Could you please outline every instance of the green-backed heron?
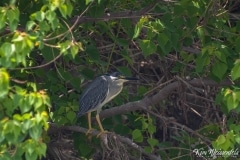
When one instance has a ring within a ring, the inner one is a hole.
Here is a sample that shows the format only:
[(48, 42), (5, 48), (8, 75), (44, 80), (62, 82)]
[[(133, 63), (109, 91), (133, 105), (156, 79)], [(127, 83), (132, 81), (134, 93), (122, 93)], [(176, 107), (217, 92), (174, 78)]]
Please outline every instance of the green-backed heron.
[(105, 132), (102, 126), (99, 116), (99, 114), (103, 106), (108, 102), (118, 95), (121, 91), (123, 87), (123, 83), (127, 81), (133, 80), (137, 80), (137, 78), (129, 77), (127, 77), (122, 74), (118, 72), (115, 72), (111, 74), (105, 74), (94, 79), (86, 88), (83, 92), (81, 96), (79, 101), (79, 105), (80, 109), (79, 108), (78, 116), (81, 116), (87, 113), (88, 115), (88, 123), (89, 131), (92, 130), (91, 121), (91, 112), (96, 111), (97, 111), (96, 115), (96, 119), (100, 128), (101, 132), (99, 133), (101, 133)]

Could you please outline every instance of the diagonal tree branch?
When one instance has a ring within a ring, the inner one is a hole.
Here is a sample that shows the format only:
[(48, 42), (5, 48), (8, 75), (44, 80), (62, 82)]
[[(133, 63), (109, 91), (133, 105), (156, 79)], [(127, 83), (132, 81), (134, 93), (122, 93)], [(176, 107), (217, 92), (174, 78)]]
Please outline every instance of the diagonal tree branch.
[[(145, 150), (141, 147), (135, 143), (130, 139), (129, 138), (118, 135), (117, 135), (113, 133), (115, 137), (116, 138), (123, 143), (134, 149), (139, 151), (140, 152), (144, 155), (148, 157), (152, 160), (160, 160), (161, 158), (153, 154), (145, 152)], [(50, 123), (51, 128), (50, 131), (55, 131), (60, 129), (74, 131), (74, 132), (87, 133), (87, 129), (77, 126), (63, 126), (59, 127), (55, 124), (54, 123)], [(103, 142), (108, 141), (108, 139), (107, 134), (102, 134), (101, 137), (100, 137)], [(91, 133), (92, 136), (97, 136), (100, 132), (96, 130), (93, 130)], [(111, 134), (110, 132), (109, 134)]]
[[(178, 81), (174, 81), (176, 82), (171, 83), (164, 87), (156, 94), (150, 97), (146, 97), (141, 100), (133, 102), (130, 102), (123, 105), (104, 110), (100, 113), (100, 117), (103, 118), (111, 117), (115, 115), (124, 114), (132, 111), (141, 110), (147, 110), (149, 106), (154, 105), (155, 105), (166, 98), (174, 91), (178, 88), (180, 82)], [(218, 87), (223, 86), (228, 86), (232, 85), (232, 82), (229, 80), (223, 80), (222, 82), (218, 83), (212, 80), (208, 79), (204, 79), (200, 78), (202, 79), (194, 79), (188, 82), (187, 83), (191, 86), (195, 87), (212, 86)]]

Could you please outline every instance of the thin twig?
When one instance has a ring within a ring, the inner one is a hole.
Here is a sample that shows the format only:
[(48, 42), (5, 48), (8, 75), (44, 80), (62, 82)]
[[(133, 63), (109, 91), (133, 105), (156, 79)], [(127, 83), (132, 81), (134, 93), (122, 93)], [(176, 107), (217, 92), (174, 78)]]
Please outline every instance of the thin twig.
[(47, 66), (54, 62), (62, 56), (62, 53), (60, 53), (60, 54), (50, 61), (42, 65), (30, 67), (25, 67), (17, 68), (13, 68), (10, 70), (18, 70), (25, 69), (23, 70), (35, 69), (42, 68)]
[(75, 28), (75, 27), (78, 23), (79, 19), (85, 14), (90, 7), (93, 2), (91, 2), (82, 13), (78, 16), (77, 17), (77, 18), (74, 22), (72, 26), (68, 29), (69, 30), (61, 34), (54, 37), (42, 39), (45, 41), (48, 41), (59, 38), (63, 36), (69, 32), (72, 32), (73, 28)]

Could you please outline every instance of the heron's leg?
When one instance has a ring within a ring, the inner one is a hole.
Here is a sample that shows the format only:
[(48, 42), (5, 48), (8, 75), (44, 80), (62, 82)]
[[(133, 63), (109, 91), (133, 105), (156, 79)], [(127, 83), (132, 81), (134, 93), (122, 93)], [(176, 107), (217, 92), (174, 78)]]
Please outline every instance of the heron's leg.
[(88, 112), (87, 117), (88, 115), (88, 125), (90, 131), (92, 129), (91, 122), (91, 112)]
[(101, 132), (104, 132), (105, 131), (102, 126), (101, 121), (99, 115), (100, 114), (96, 114), (96, 119), (100, 128)]
[(106, 133), (108, 132), (104, 130), (102, 125), (101, 122), (99, 115), (100, 114), (96, 114), (96, 119), (100, 128), (100, 132), (97, 136), (98, 138), (101, 134)]
[(87, 130), (86, 135), (90, 134), (92, 130), (91, 121), (91, 112), (89, 112), (87, 113), (88, 125), (88, 132)]

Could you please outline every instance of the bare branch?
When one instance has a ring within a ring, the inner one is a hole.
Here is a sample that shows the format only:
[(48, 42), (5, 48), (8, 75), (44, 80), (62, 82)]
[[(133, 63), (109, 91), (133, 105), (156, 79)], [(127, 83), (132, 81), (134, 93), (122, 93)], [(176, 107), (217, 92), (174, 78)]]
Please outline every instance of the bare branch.
[(209, 145), (210, 143), (211, 145), (211, 141), (204, 136), (200, 134), (196, 131), (195, 131), (190, 128), (175, 121), (175, 119), (170, 117), (170, 118), (159, 115), (149, 110), (147, 110), (147, 112), (156, 117), (162, 120), (164, 120), (164, 123), (171, 124), (175, 125), (175, 126), (187, 131), (188, 132), (198, 137), (204, 142)]
[(77, 24), (79, 24), (87, 22), (103, 21), (107, 21), (115, 19), (125, 19), (123, 18), (132, 19), (139, 19), (142, 15), (146, 14), (154, 8), (158, 2), (160, 2), (159, 0), (155, 0), (153, 3), (137, 12), (129, 11), (113, 13), (107, 14), (103, 16), (98, 18), (94, 18), (83, 16), (80, 19), (79, 16), (73, 18), (71, 21)]

